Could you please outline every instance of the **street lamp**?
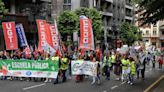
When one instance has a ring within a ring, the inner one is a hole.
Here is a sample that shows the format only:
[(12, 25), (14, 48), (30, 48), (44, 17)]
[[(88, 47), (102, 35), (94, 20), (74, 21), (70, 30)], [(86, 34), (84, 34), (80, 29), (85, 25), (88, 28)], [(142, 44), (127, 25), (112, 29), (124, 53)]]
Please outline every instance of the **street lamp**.
[(112, 27), (112, 29), (115, 41), (114, 39), (114, 41), (115, 47), (114, 45), (116, 51), (117, 47), (117, 42), (118, 30), (116, 24), (115, 26), (115, 22)]

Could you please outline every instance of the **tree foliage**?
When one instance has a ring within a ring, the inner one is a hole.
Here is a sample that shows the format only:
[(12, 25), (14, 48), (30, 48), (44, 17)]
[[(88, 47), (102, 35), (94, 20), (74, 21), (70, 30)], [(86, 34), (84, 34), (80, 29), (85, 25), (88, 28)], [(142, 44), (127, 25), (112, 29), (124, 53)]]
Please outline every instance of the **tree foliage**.
[(58, 28), (63, 37), (63, 38), (67, 38), (68, 35), (72, 35), (73, 32), (78, 31), (78, 18), (76, 14), (74, 12), (70, 11), (64, 11), (63, 14), (62, 12), (58, 18)]
[(102, 17), (100, 13), (98, 13), (100, 12), (93, 8), (79, 8), (81, 9), (77, 9), (75, 12), (78, 16), (83, 15), (84, 15), (90, 19), (92, 20), (92, 26), (94, 35), (94, 39), (96, 40), (101, 38), (103, 36), (102, 33), (103, 30), (102, 25)]
[(138, 11), (139, 14), (141, 14), (141, 18), (140, 16), (139, 20), (143, 20), (144, 21), (142, 25), (149, 23), (151, 23), (155, 24), (157, 21), (162, 20), (164, 19), (164, 0), (134, 0), (134, 1), (138, 6), (139, 10)]
[(130, 46), (131, 45), (136, 41), (142, 39), (142, 37), (140, 33), (138, 32), (138, 28), (137, 27), (125, 22), (125, 23), (122, 24), (121, 27), (120, 35), (121, 39), (124, 43), (124, 44), (128, 44)]
[(2, 16), (8, 13), (8, 9), (6, 9), (4, 3), (0, 0), (0, 18), (4, 17)]

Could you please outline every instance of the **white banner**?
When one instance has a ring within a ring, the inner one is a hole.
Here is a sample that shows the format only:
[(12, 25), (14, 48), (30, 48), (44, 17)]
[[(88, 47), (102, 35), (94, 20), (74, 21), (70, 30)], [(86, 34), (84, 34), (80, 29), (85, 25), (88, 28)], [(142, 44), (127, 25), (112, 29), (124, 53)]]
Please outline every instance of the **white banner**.
[(83, 74), (93, 76), (97, 76), (97, 63), (96, 62), (84, 61), (80, 61), (76, 60), (78, 61), (72, 61), (71, 64), (72, 74), (75, 75), (79, 75)]
[[(50, 71), (52, 72), (48, 71), (40, 71), (26, 70), (8, 70), (8, 72), (6, 76), (10, 76), (23, 77), (36, 77), (49, 78), (57, 78), (58, 72), (54, 72)], [(0, 75), (0, 76), (4, 76), (1, 72)]]

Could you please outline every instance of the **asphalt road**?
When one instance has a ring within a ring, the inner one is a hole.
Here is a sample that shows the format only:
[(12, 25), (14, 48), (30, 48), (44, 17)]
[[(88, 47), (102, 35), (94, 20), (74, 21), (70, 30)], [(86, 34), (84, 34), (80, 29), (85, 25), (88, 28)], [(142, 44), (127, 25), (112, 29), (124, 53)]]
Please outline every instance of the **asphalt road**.
[(162, 80), (158, 86), (157, 84), (157, 87), (151, 92), (163, 92), (164, 90), (164, 80)]
[(71, 79), (64, 83), (61, 83), (54, 85), (52, 83), (36, 82), (28, 81), (30, 82), (14, 80), (13, 81), (7, 80), (0, 80), (0, 92), (142, 92), (149, 86), (154, 82), (162, 75), (164, 74), (164, 70), (154, 69), (152, 71), (151, 67), (148, 67), (146, 70), (146, 78), (145, 80), (137, 79), (136, 78), (135, 83), (134, 85), (130, 85), (124, 82), (118, 81), (116, 81), (113, 74), (112, 75), (111, 80), (107, 81), (106, 79), (105, 81), (105, 77), (102, 77), (101, 82), (102, 82), (101, 85), (96, 85), (98, 84), (92, 85), (91, 84), (91, 79), (86, 79), (82, 82), (80, 83), (76, 83), (74, 78)]

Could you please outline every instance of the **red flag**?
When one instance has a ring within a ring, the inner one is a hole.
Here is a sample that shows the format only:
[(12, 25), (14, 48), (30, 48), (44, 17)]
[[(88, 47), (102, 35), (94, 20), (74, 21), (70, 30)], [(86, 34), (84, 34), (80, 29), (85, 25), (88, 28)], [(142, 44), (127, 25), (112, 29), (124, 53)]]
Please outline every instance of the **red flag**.
[(80, 16), (80, 42), (79, 49), (92, 50), (94, 50), (94, 42), (92, 29), (92, 25), (90, 19), (88, 19), (88, 18), (84, 16)]
[(46, 21), (44, 20), (36, 20), (38, 29), (39, 41), (38, 49), (41, 50), (42, 50), (43, 47), (46, 47), (46, 34), (47, 28)]
[(65, 52), (66, 50), (66, 48), (63, 42), (62, 45), (62, 51)]
[(6, 50), (13, 50), (18, 49), (18, 45), (16, 31), (15, 26), (15, 22), (3, 22), (2, 25), (4, 33), (6, 48)]
[(30, 57), (31, 51), (28, 45), (24, 50), (26, 58), (29, 58)]
[(56, 21), (54, 25), (50, 25), (50, 30), (52, 38), (52, 42), (53, 46), (52, 47), (56, 49), (54, 50), (58, 50), (59, 48), (59, 36), (57, 28)]
[(52, 36), (50, 28), (51, 25), (47, 23), (47, 27), (46, 36), (46, 40), (48, 44), (52, 47), (53, 47), (52, 38)]

